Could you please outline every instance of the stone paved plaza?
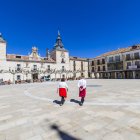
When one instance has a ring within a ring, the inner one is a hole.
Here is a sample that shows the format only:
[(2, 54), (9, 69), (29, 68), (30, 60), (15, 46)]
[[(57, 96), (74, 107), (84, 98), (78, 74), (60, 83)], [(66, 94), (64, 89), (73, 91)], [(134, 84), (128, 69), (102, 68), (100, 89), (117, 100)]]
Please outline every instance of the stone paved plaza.
[(69, 87), (69, 91), (67, 100), (64, 106), (59, 106), (59, 102), (60, 98), (56, 92), (57, 82), (36, 83), (32, 84), (13, 85), (5, 86), (0, 86), (0, 140), (79, 140), (140, 140), (140, 80), (107, 80), (94, 79), (92, 80), (87, 80), (87, 95), (86, 100), (84, 106), (79, 106), (78, 102), (79, 100), (78, 96), (77, 81), (71, 81), (67, 82)]

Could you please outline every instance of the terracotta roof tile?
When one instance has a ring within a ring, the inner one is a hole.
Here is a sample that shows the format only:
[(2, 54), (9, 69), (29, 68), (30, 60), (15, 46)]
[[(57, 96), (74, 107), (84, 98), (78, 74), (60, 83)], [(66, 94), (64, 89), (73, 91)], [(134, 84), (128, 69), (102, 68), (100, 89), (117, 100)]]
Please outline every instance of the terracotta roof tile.
[(99, 57), (103, 57), (116, 54), (123, 53), (135, 50), (139, 50), (140, 49), (140, 45), (133, 45), (135, 46), (126, 47), (128, 48), (123, 48), (109, 52), (108, 52), (96, 57), (96, 58)]
[(41, 62), (48, 63), (46, 62), (51, 63), (55, 63), (55, 61), (53, 59), (49, 58), (50, 59), (43, 57), (40, 58), (42, 59), (36, 59), (30, 60), (29, 56), (18, 55), (14, 54), (7, 54), (7, 60), (14, 61), (28, 61)]
[(82, 61), (89, 60), (86, 58), (74, 57), (73, 58), (71, 55), (70, 60), (82, 60), (80, 61), (84, 60)]

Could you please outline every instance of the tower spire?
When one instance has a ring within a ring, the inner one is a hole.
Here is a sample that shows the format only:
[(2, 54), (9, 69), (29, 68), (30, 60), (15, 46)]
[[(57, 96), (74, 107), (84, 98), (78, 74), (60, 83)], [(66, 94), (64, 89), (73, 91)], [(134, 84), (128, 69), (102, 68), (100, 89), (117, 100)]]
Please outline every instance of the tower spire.
[(64, 47), (64, 45), (63, 45), (60, 33), (59, 29), (58, 32), (58, 33), (55, 45), (54, 44), (54, 49), (61, 50), (65, 50)]
[(60, 36), (60, 32), (58, 28), (58, 36)]

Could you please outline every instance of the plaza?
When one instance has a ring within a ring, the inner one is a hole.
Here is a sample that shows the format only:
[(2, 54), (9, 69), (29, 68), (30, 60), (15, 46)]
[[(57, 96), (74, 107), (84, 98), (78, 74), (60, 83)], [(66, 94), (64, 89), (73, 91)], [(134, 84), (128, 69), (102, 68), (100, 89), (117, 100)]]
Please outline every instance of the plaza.
[(57, 93), (57, 88), (58, 82), (52, 82), (36, 83), (24, 84), (8, 85), (0, 86), (0, 140), (79, 140), (77, 139), (84, 140), (140, 140), (140, 91), (139, 80), (133, 79), (126, 80), (124, 79), (87, 79), (87, 94), (85, 102), (83, 106), (79, 106), (79, 99), (78, 94), (77, 81), (68, 81), (67, 83), (69, 87), (68, 96), (64, 105), (59, 107), (60, 98)]

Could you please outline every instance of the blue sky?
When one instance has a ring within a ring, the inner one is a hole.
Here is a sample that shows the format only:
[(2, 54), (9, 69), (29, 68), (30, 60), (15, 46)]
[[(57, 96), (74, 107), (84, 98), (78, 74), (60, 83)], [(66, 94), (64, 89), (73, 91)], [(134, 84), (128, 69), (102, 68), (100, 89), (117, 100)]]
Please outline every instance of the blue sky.
[(139, 11), (140, 4), (140, 0), (0, 0), (0, 31), (7, 42), (7, 53), (22, 54), (26, 55), (29, 52), (31, 52), (31, 47), (35, 45), (39, 48), (39, 53), (44, 57), (46, 48), (51, 49), (55, 42), (57, 35), (57, 30), (59, 29), (62, 37), (63, 43), (66, 49), (70, 51), (70, 56), (89, 57), (94, 57), (99, 55), (105, 52), (120, 48), (126, 47), (132, 45), (140, 43), (140, 9)]

